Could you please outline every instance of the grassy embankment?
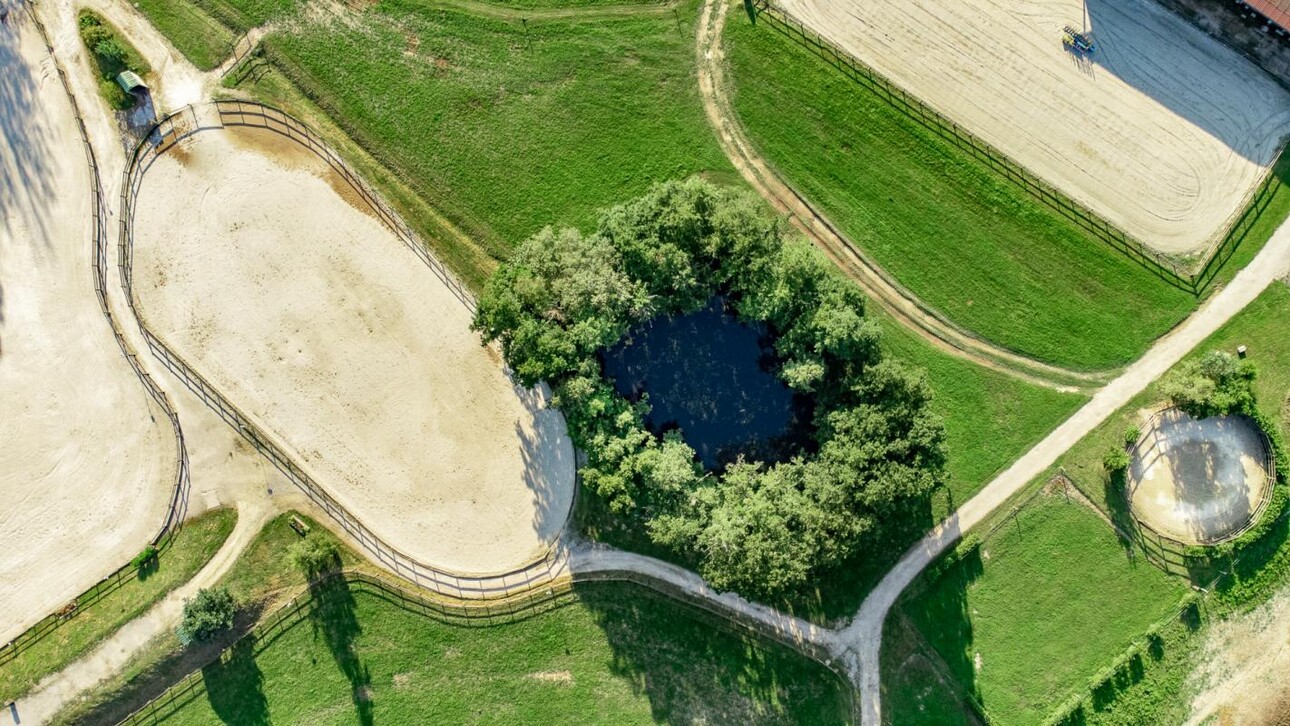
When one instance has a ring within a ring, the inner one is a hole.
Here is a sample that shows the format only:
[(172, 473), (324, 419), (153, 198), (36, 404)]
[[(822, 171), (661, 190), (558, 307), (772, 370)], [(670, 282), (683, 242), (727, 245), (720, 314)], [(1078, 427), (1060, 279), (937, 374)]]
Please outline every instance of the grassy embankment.
[[(201, 667), (202, 684), (178, 700), (166, 723), (347, 722), (365, 715), (389, 722), (455, 722), (542, 723), (555, 721), (637, 723), (662, 721), (695, 722), (836, 723), (846, 721), (849, 701), (841, 681), (819, 665), (785, 649), (725, 630), (705, 617), (633, 585), (601, 584), (576, 587), (576, 603), (521, 621), (479, 628), (448, 625), (403, 608), (396, 602), (360, 586), (319, 587), (300, 617), (262, 640), (247, 639), (237, 643), (212, 664), (180, 655), (171, 634), (125, 676), (100, 693), (71, 722), (87, 723), (114, 719), (185, 672)], [(285, 515), (269, 523), (225, 581), (241, 602), (262, 603), (258, 611), (299, 591), (306, 584), (284, 555), (297, 535), (289, 529)], [(347, 549), (342, 556), (350, 566), (363, 564)]]
[[(1016, 521), (1005, 520), (996, 534), (957, 565), (941, 565), (944, 575), (927, 574), (892, 616), (884, 646), (885, 710), (893, 722), (956, 702), (963, 693), (974, 693), (1001, 724), (1040, 721), (1068, 697), (1089, 686), (1091, 677), (1117, 660), (1131, 641), (1142, 638), (1159, 617), (1170, 615), (1187, 580), (1167, 577), (1144, 558), (1140, 547), (1123, 542), (1092, 510), (1066, 502), (1059, 494), (1047, 494), (1021, 509)], [(1148, 723), (1181, 721), (1187, 714), (1187, 680), (1210, 622), (1250, 608), (1284, 586), (1290, 573), (1290, 528), (1283, 520), (1243, 554), (1232, 575), (1223, 579), (1200, 608), (1188, 609), (1181, 618), (1168, 618), (1143, 652), (1131, 657), (1110, 681), (1097, 687), (1081, 712), (1082, 723)], [(1290, 435), (1290, 340), (1281, 331), (1290, 315), (1290, 287), (1277, 283), (1188, 356), (1246, 345), (1259, 373), (1255, 386), (1260, 411), (1280, 424), (1282, 437)], [(1077, 444), (1053, 468), (1064, 467), (1086, 497), (1111, 518), (1119, 519), (1128, 510), (1122, 492), (1104, 471), (1101, 459), (1160, 397), (1154, 384)], [(928, 663), (944, 663), (949, 677), (930, 681), (913, 677), (931, 668)], [(1059, 517), (1034, 513), (1061, 508), (1080, 514)], [(918, 624), (913, 632), (902, 626), (902, 617)], [(1197, 570), (1206, 586), (1214, 572)]]
[(126, 581), (99, 597), (85, 598), (74, 614), (43, 637), (18, 651), (11, 660), (0, 660), (0, 703), (7, 703), (26, 693), (45, 676), (57, 672), (86, 653), (120, 627), (140, 615), (170, 592), (190, 579), (209, 561), (231, 533), (236, 521), (236, 512), (231, 509), (218, 509), (188, 521), (156, 558), (140, 567), (137, 573), (126, 571), (119, 573)]
[[(752, 25), (744, 13), (731, 13), (726, 38), (736, 113), (761, 153), (852, 240), (911, 291), (953, 321), (1001, 345), (1045, 361), (1075, 369), (1094, 370), (1120, 366), (1132, 360), (1195, 307), (1197, 298), (1168, 284), (1043, 205), (984, 164), (914, 121), (765, 22)], [(1219, 283), (1251, 257), (1290, 210), (1289, 189), (1267, 209), (1268, 229), (1251, 233), (1219, 278)], [(1279, 168), (1282, 179), (1290, 169), (1290, 161)]]

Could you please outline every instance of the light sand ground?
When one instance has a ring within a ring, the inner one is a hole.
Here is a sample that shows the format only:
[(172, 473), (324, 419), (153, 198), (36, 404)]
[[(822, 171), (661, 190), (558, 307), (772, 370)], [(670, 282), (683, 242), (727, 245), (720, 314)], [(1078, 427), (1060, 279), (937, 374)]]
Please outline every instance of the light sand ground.
[(1207, 635), (1198, 664), (1189, 681), (1196, 694), (1191, 701), (1192, 713), (1187, 725), (1209, 723), (1225, 726), (1267, 726), (1285, 724), (1290, 720), (1290, 682), (1283, 676), (1290, 667), (1290, 589), (1285, 589), (1251, 612), (1237, 615), (1214, 626)]
[(1133, 514), (1157, 531), (1180, 542), (1195, 544), (1218, 542), (1239, 533), (1268, 494), (1265, 447), (1256, 428), (1245, 419), (1232, 417), (1213, 417), (1198, 421), (1177, 410), (1169, 410), (1156, 417), (1137, 445), (1128, 474), (1129, 496)]
[(526, 564), (557, 536), (566, 521), (573, 490), (573, 451), (560, 414), (542, 408), (542, 394), (516, 389), (502, 371), (498, 357), (469, 330), (470, 313), (433, 274), (380, 223), (341, 197), (345, 187), (313, 155), (269, 132), (233, 130), (200, 132), (182, 150), (161, 155), (143, 178), (135, 222), (135, 284), (146, 323), (247, 414), (264, 425), (344, 505), (384, 540), (420, 561), (464, 573), (490, 573)]
[(7, 641), (130, 559), (160, 527), (174, 482), (174, 444), (169, 425), (124, 360), (95, 299), (91, 262), (90, 177), (69, 102), (35, 28), (12, 10), (8, 27), (0, 26), (0, 265), (0, 503), (0, 644)]
[[(1194, 252), (1214, 239), (1271, 162), (1280, 139), (1290, 131), (1290, 96), (1262, 71), (1150, 0), (979, 0), (970, 3), (935, 0), (779, 0), (795, 17), (1006, 153), (1010, 157), (1150, 246), (1165, 252)], [(1081, 62), (1061, 46), (1061, 30), (1065, 24), (1091, 29), (1100, 47), (1088, 63)]]

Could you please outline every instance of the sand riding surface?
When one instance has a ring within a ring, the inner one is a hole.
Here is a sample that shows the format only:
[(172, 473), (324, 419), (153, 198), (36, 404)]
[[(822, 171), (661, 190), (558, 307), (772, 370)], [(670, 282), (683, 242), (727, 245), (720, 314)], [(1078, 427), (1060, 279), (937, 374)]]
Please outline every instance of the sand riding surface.
[(15, 29), (15, 11), (8, 27), (0, 27), (0, 257), (0, 503), (0, 643), (4, 643), (128, 561), (143, 548), (162, 524), (175, 479), (175, 445), (169, 424), (127, 364), (100, 309), (93, 287), (90, 175), (71, 107), (41, 39), (28, 20)]
[(1157, 531), (1178, 541), (1191, 544), (1213, 543), (1231, 537), (1243, 528), (1268, 495), (1269, 478), (1266, 469), (1266, 450), (1258, 430), (1247, 419), (1236, 417), (1212, 417), (1198, 421), (1176, 410), (1169, 410), (1157, 417), (1138, 444), (1128, 474), (1129, 495), (1133, 513)]
[(356, 201), (351, 188), (302, 146), (269, 132), (242, 129), (202, 131), (156, 160), (144, 176), (136, 207), (134, 283), (145, 324), (271, 436), (340, 502), (386, 542), (423, 563), (467, 574), (495, 573), (527, 564), (541, 554), (567, 521), (574, 487), (573, 451), (561, 414), (542, 407), (541, 395), (514, 387), (495, 356), (469, 329), (471, 313), (416, 255)]
[[(1170, 254), (1198, 251), (1217, 238), (1272, 162), (1281, 139), (1290, 131), (1290, 95), (1252, 64), (1150, 0), (979, 0), (971, 3), (936, 0), (778, 0), (793, 16), (1004, 152), (1008, 156), (1150, 246)], [(1098, 48), (1083, 60), (1062, 46), (1062, 28), (1091, 29)]]

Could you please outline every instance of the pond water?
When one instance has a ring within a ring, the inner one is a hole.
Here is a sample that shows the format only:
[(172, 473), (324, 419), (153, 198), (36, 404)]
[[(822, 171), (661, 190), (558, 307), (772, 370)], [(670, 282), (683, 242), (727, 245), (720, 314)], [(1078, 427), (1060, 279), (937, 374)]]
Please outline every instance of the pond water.
[(773, 349), (772, 339), (763, 326), (746, 325), (727, 309), (719, 296), (697, 312), (670, 318), (658, 318), (629, 332), (622, 341), (600, 355), (605, 374), (620, 394), (635, 402), (646, 392), (652, 410), (644, 423), (656, 436), (678, 428), (707, 470), (721, 469), (743, 454), (748, 461), (783, 461), (813, 448), (810, 424), (814, 407), (810, 398), (793, 392), (776, 375), (779, 364)]

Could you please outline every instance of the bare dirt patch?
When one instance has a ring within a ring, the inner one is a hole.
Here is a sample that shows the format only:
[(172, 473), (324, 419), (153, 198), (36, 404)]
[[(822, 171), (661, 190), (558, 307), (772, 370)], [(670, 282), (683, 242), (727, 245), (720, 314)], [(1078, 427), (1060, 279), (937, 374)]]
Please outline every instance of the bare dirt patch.
[(90, 174), (70, 104), (42, 41), (24, 12), (11, 9), (8, 26), (0, 26), (0, 188), (0, 498), (0, 643), (6, 642), (126, 562), (145, 545), (161, 524), (174, 483), (174, 441), (167, 421), (128, 366), (99, 307), (93, 288)]
[(1188, 724), (1209, 723), (1208, 719), (1215, 718), (1218, 724), (1265, 726), (1290, 723), (1290, 682), (1283, 677), (1290, 667), (1290, 589), (1285, 589), (1256, 609), (1215, 624), (1208, 633), (1190, 682), (1196, 693), (1192, 701), (1192, 714)]
[[(928, 0), (780, 0), (793, 15), (1051, 183), (1145, 243), (1167, 253), (1194, 253), (1214, 239), (1269, 167), (1281, 139), (1290, 131), (1290, 95), (1250, 62), (1150, 0), (984, 0), (967, 4)], [(1099, 48), (1083, 60), (1062, 47), (1062, 28), (1090, 29)]]
[(570, 686), (574, 685), (574, 678), (571, 672), (567, 670), (559, 671), (547, 671), (531, 673), (526, 676), (527, 678), (540, 681), (566, 686)]
[(1184, 543), (1201, 544), (1218, 542), (1235, 535), (1245, 527), (1268, 495), (1270, 479), (1266, 467), (1267, 450), (1257, 429), (1249, 420), (1238, 417), (1213, 417), (1198, 421), (1172, 408), (1155, 417), (1136, 447), (1128, 475), (1129, 498), (1134, 515), (1160, 533)]
[[(517, 389), (469, 329), (471, 314), (421, 261), (371, 215), (361, 213), (324, 180), (326, 167), (321, 160), (258, 153), (278, 146), (269, 139), (233, 139), (272, 133), (258, 129), (204, 131), (190, 138), (186, 167), (162, 155), (144, 176), (136, 209), (135, 279), (143, 315), (148, 325), (248, 415), (270, 432), (327, 490), (385, 541), (422, 562), (468, 574), (493, 573), (521, 566), (539, 556), (564, 527), (573, 493), (573, 454), (561, 414), (545, 407), (547, 392)], [(158, 268), (167, 271), (165, 287), (150, 285)]]

